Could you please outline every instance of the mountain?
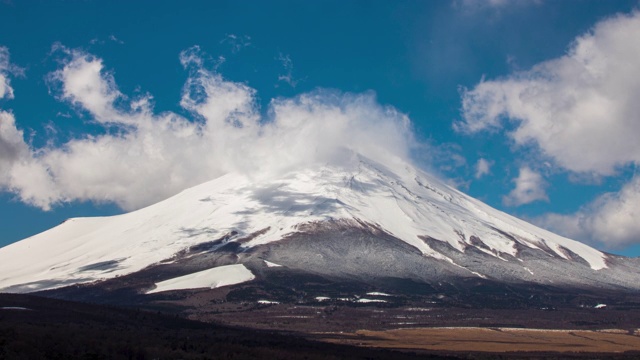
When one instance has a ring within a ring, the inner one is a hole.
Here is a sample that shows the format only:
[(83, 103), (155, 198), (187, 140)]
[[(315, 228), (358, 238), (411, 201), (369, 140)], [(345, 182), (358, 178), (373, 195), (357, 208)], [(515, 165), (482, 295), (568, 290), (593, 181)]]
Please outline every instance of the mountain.
[[(212, 288), (262, 281), (276, 274), (304, 274), (317, 278), (365, 284), (372, 289), (393, 288), (411, 292), (423, 285), (434, 288), (466, 283), (486, 283), (520, 286), (546, 286), (561, 289), (598, 289), (633, 293), (640, 290), (639, 260), (604, 253), (578, 242), (557, 235), (499, 211), (460, 192), (434, 177), (402, 161), (384, 165), (356, 154), (349, 154), (339, 163), (294, 170), (277, 175), (253, 175), (231, 173), (189, 189), (154, 205), (118, 216), (70, 219), (52, 229), (0, 249), (0, 292), (30, 292), (107, 286), (126, 287), (137, 296), (153, 296), (170, 290)], [(396, 287), (399, 283), (417, 285)]]

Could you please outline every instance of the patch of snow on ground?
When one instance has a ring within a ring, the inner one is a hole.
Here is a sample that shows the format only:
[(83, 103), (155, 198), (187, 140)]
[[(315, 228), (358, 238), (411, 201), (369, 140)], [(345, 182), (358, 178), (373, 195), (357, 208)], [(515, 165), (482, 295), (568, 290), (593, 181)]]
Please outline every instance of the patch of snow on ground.
[(318, 296), (320, 297), (315, 297), (315, 300), (320, 301), (326, 301), (331, 300), (331, 298), (322, 296)]
[(623, 329), (618, 329), (612, 328), (614, 329), (599, 329), (593, 330), (600, 333), (624, 334), (628, 334), (629, 332), (629, 330)]
[(31, 310), (31, 309), (23, 307), (1, 307), (0, 310)]
[(366, 295), (375, 296), (393, 296), (391, 295), (386, 293), (378, 292), (370, 292), (366, 293)]
[(156, 283), (156, 288), (146, 293), (149, 294), (172, 290), (204, 288), (217, 288), (225, 286), (237, 284), (253, 280), (255, 277), (243, 264), (230, 265), (217, 267)]
[(362, 298), (360, 299), (359, 299), (355, 302), (362, 303), (384, 303), (388, 302), (386, 300), (376, 299), (370, 299)]
[(267, 267), (282, 267), (282, 265), (267, 261), (268, 260), (263, 260)]
[(606, 307), (608, 305), (604, 304), (597, 304), (597, 305), (593, 307), (596, 309), (601, 309)]
[(258, 304), (280, 304), (280, 303), (276, 301), (264, 300), (258, 300)]

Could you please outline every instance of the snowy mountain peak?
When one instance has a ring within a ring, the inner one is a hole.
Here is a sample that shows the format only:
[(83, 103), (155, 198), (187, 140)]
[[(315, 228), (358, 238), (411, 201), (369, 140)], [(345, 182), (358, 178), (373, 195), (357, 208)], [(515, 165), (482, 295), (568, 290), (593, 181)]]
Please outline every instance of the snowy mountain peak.
[[(501, 212), (456, 190), (430, 175), (400, 161), (389, 167), (360, 156), (352, 156), (339, 165), (327, 165), (290, 172), (258, 182), (246, 175), (231, 173), (189, 189), (154, 205), (119, 216), (92, 218), (75, 218), (47, 231), (0, 249), (0, 289), (11, 291), (32, 291), (110, 278), (135, 272), (153, 264), (168, 260), (186, 249), (220, 239), (218, 245), (211, 245), (210, 252), (227, 243), (237, 242), (246, 250), (275, 243), (305, 229), (305, 225), (330, 221), (347, 223), (354, 227), (371, 227), (400, 240), (419, 251), (423, 256), (464, 268), (453, 258), (471, 251), (505, 262), (521, 260), (519, 256), (522, 251), (537, 250), (551, 257), (586, 265), (595, 271), (607, 268), (608, 255), (575, 241), (559, 236)], [(481, 273), (469, 269), (470, 273), (482, 277)]]

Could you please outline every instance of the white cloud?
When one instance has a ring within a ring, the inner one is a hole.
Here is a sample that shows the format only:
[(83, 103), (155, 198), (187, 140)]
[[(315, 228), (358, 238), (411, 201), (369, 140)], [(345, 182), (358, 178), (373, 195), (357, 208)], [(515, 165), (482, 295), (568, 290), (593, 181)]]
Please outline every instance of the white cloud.
[[(640, 63), (640, 12), (618, 15), (600, 22), (589, 32), (575, 39), (565, 56), (538, 64), (528, 71), (519, 72), (502, 79), (481, 82), (473, 89), (463, 93), (463, 121), (456, 123), (455, 128), (461, 132), (476, 133), (482, 131), (505, 132), (517, 146), (533, 145), (543, 157), (552, 160), (554, 165), (570, 171), (570, 178), (613, 176), (622, 167), (640, 163), (640, 101), (640, 77), (636, 76)], [(617, 193), (606, 194), (574, 214), (567, 215), (551, 214), (538, 219), (539, 223), (568, 236), (587, 241), (617, 245), (640, 241), (640, 228), (634, 219), (640, 199), (637, 177)]]
[(507, 135), (518, 145), (535, 144), (543, 154), (553, 159), (557, 165), (574, 172), (591, 172), (602, 175), (614, 174), (617, 167), (634, 162), (640, 162), (640, 143), (637, 139), (640, 129), (640, 78), (636, 74), (640, 66), (640, 13), (635, 12), (629, 15), (620, 15), (598, 23), (590, 32), (577, 38), (565, 56), (538, 64), (529, 71), (517, 73), (503, 79), (481, 82), (473, 89), (463, 94), (463, 121), (455, 125), (457, 130), (471, 133), (487, 130), (498, 131), (505, 128), (506, 118), (516, 128)]
[(0, 176), (1, 182), (7, 182), (10, 178), (10, 167), (16, 162), (24, 158), (28, 157), (29, 149), (23, 138), (23, 132), (18, 130), (15, 125), (15, 119), (12, 113), (0, 111)]
[(115, 101), (123, 96), (118, 90), (112, 74), (105, 72), (101, 59), (76, 50), (70, 50), (57, 46), (71, 58), (63, 68), (51, 74), (50, 79), (59, 82), (62, 87), (61, 98), (84, 110), (88, 111), (97, 121), (105, 123), (118, 123), (128, 120), (128, 115), (120, 112), (114, 106)]
[(9, 72), (11, 72), (12, 67), (9, 60), (9, 52), (7, 48), (0, 46), (0, 99), (5, 98), (13, 98), (13, 89), (10, 85), (10, 81), (8, 75)]
[(475, 175), (474, 175), (476, 179), (480, 179), (482, 177), (491, 173), (491, 167), (493, 164), (493, 162), (483, 158), (480, 158), (477, 162), (475, 166)]
[(503, 203), (508, 206), (518, 206), (541, 200), (549, 200), (545, 190), (546, 184), (544, 180), (540, 174), (525, 166), (520, 168), (518, 177), (513, 180), (516, 185), (515, 187), (507, 196), (503, 197)]
[(95, 135), (88, 134), (69, 141), (60, 147), (49, 146), (35, 149), (27, 145), (11, 114), (3, 112), (0, 124), (1, 169), (0, 188), (14, 193), (24, 202), (46, 209), (58, 203), (72, 201), (113, 202), (128, 210), (144, 206), (172, 195), (183, 189), (232, 171), (239, 171), (256, 176), (264, 176), (315, 163), (333, 163), (342, 161), (345, 149), (350, 149), (381, 162), (391, 164), (399, 157), (407, 159), (412, 136), (408, 118), (392, 108), (379, 105), (373, 93), (349, 94), (321, 90), (288, 99), (272, 99), (267, 118), (262, 118), (256, 104), (256, 91), (244, 84), (226, 81), (218, 74), (204, 68), (195, 48), (181, 54), (181, 58), (190, 75), (184, 86), (181, 105), (194, 116), (190, 119), (170, 112), (158, 114), (154, 113), (150, 96), (130, 99), (119, 91), (112, 73), (105, 71), (102, 59), (80, 51), (63, 49), (68, 56), (61, 69), (50, 76), (59, 89), (61, 99), (86, 112), (107, 130), (105, 134)]
[(608, 193), (601, 196), (593, 202), (574, 214), (567, 215), (557, 214), (548, 214), (534, 220), (539, 224), (564, 235), (592, 243), (617, 248), (634, 243), (640, 242), (640, 208), (640, 177), (636, 176), (617, 193)]
[(13, 114), (5, 111), (0, 111), (0, 188), (17, 194), (21, 201), (46, 209), (50, 209), (50, 204), (60, 198), (61, 194), (53, 186), (46, 166), (35, 159), (36, 154), (32, 151), (24, 140), (23, 132), (17, 128)]
[[(0, 110), (0, 188), (18, 193), (21, 200), (44, 208), (48, 208), (48, 201), (40, 198), (36, 198), (32, 195), (39, 193), (38, 188), (45, 186), (49, 183), (43, 180), (47, 175), (46, 169), (33, 160), (34, 155), (25, 141), (23, 132), (16, 127), (15, 118), (11, 112)], [(14, 74), (21, 75), (23, 70), (9, 62), (9, 50), (5, 47), (0, 47), (0, 98), (13, 98), (13, 90), (10, 84), (9, 75)], [(53, 190), (49, 196), (57, 197)]]

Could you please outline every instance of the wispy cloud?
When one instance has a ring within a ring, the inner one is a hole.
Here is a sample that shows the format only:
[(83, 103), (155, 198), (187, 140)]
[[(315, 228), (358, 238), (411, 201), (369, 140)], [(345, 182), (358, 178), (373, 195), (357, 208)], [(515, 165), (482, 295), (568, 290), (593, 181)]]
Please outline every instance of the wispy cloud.
[(95, 44), (103, 45), (108, 41), (113, 42), (119, 44), (124, 44), (124, 41), (123, 41), (115, 36), (115, 35), (112, 34), (107, 37), (107, 41), (99, 38), (93, 38), (88, 42), (92, 45), (97, 45)]
[(196, 45), (185, 50), (180, 53), (179, 58), (181, 64), (186, 70), (191, 69), (207, 68), (214, 72), (218, 71), (219, 67), (226, 62), (226, 58), (223, 56), (219, 56), (216, 60), (201, 50), (200, 46)]
[(267, 118), (263, 118), (256, 104), (256, 91), (244, 84), (228, 81), (215, 72), (202, 66), (204, 62), (193, 48), (181, 53), (181, 59), (189, 75), (182, 92), (181, 105), (190, 115), (186, 117), (170, 112), (155, 114), (151, 95), (129, 98), (119, 90), (113, 74), (106, 69), (101, 58), (82, 51), (59, 47), (65, 56), (62, 67), (49, 76), (59, 99), (73, 106), (109, 130), (100, 135), (86, 134), (56, 147), (33, 148), (27, 143), (12, 114), (5, 112), (0, 113), (0, 188), (15, 194), (24, 202), (46, 209), (59, 203), (73, 201), (113, 202), (128, 210), (151, 204), (189, 187), (229, 172), (240, 172), (263, 177), (302, 167), (343, 161), (345, 150), (352, 150), (391, 165), (398, 157), (407, 159), (412, 140), (409, 118), (393, 108), (377, 104), (374, 93), (348, 94), (324, 90), (271, 101)]
[(24, 70), (10, 62), (10, 56), (9, 51), (6, 47), (0, 46), (0, 99), (5, 98), (11, 99), (14, 95), (14, 91), (10, 83), (10, 76), (20, 76), (24, 74)]
[(520, 168), (518, 177), (513, 180), (515, 187), (508, 195), (503, 197), (503, 203), (508, 206), (518, 206), (542, 200), (548, 201), (548, 197), (545, 188), (547, 185), (542, 176), (537, 172), (526, 166)]
[(475, 171), (474, 178), (479, 179), (486, 175), (489, 175), (491, 172), (491, 167), (493, 164), (493, 162), (484, 158), (479, 158), (475, 166)]
[(467, 13), (474, 13), (487, 10), (501, 10), (510, 7), (520, 7), (532, 5), (538, 5), (542, 3), (542, 0), (454, 0), (452, 3), (455, 8)]
[(294, 89), (297, 85), (299, 80), (295, 79), (293, 75), (293, 63), (289, 55), (285, 55), (281, 53), (279, 53), (277, 60), (280, 61), (284, 69), (285, 73), (278, 76), (278, 81), (284, 82), (288, 84)]
[(113, 42), (120, 44), (124, 44), (124, 41), (116, 37), (116, 36), (112, 34), (110, 35), (109, 35), (108, 39)]
[(228, 34), (219, 42), (222, 44), (226, 44), (230, 46), (232, 53), (237, 53), (243, 49), (247, 47), (251, 46), (251, 37), (247, 35)]

